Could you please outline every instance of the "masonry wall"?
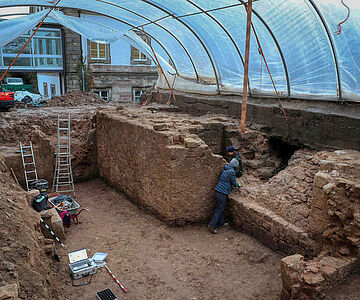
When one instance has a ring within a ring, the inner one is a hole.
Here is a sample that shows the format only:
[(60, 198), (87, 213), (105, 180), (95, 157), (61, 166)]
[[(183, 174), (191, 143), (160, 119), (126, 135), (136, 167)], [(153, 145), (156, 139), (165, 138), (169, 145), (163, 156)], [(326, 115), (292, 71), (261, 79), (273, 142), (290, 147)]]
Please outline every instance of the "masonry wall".
[(156, 82), (158, 75), (156, 66), (125, 66), (103, 65), (91, 65), (93, 81), (93, 90), (106, 90), (110, 92), (111, 101), (130, 102), (133, 100), (133, 88), (145, 88), (153, 86)]
[(97, 147), (99, 172), (101, 176), (128, 196), (133, 201), (141, 205), (167, 223), (180, 225), (189, 222), (197, 222), (209, 218), (213, 211), (214, 205), (214, 187), (223, 166), (223, 157), (213, 154), (210, 148), (199, 138), (190, 134), (182, 136), (167, 123), (165, 118), (161, 120), (151, 121), (151, 111), (149, 118), (142, 118), (138, 115), (112, 110), (103, 110), (97, 113)]
[[(276, 99), (266, 98), (261, 99), (249, 98), (247, 104), (247, 122), (261, 124), (261, 130), (272, 136), (278, 136), (291, 143), (304, 145), (315, 148), (353, 149), (360, 150), (360, 107), (331, 102), (321, 101), (291, 100), (281, 99), (288, 117), (287, 121), (283, 116)], [(189, 113), (193, 115), (201, 115), (209, 113), (224, 114), (240, 119), (241, 117), (241, 96), (208, 96), (192, 94), (176, 93), (176, 101), (172, 101), (181, 111)], [(161, 103), (167, 103), (169, 95), (167, 92), (162, 91), (153, 95), (152, 99)]]
[[(79, 77), (77, 73), (78, 64), (81, 63), (81, 36), (78, 34), (64, 27), (64, 38), (65, 58), (65, 62), (64, 60), (65, 65), (66, 79), (65, 78), (66, 84), (66, 91), (68, 92), (76, 90), (81, 90), (81, 82)], [(63, 9), (64, 14), (71, 16), (79, 17), (79, 11), (72, 9)]]

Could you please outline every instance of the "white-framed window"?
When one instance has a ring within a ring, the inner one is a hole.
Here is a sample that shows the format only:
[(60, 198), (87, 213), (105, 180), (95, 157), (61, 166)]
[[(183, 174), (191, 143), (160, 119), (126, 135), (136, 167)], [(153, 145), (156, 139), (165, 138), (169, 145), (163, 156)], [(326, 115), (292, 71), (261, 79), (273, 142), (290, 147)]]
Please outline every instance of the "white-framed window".
[(90, 58), (92, 59), (101, 60), (105, 60), (107, 59), (106, 50), (106, 44), (98, 43), (90, 41)]
[(98, 94), (100, 98), (104, 99), (105, 101), (109, 101), (110, 99), (110, 94), (109, 90), (98, 90), (96, 91), (92, 91), (97, 94)]
[[(41, 28), (36, 33), (34, 37), (26, 47), (13, 66), (14, 69), (51, 69), (62, 70), (63, 66), (62, 47), (61, 30), (54, 28)], [(31, 30), (0, 48), (0, 68), (7, 68), (22, 48), (32, 33), (32, 30)]]
[(137, 103), (139, 103), (140, 102), (140, 98), (143, 92), (143, 88), (133, 88), (133, 101)]

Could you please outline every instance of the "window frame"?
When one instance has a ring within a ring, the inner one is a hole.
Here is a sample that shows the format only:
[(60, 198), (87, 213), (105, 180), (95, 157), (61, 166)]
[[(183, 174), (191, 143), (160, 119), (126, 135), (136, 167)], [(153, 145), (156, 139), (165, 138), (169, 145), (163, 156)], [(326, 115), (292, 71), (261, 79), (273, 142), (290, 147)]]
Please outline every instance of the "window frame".
[[(42, 36), (35, 34), (34, 38), (31, 41), (28, 46), (30, 49), (30, 53), (24, 54), (22, 53), (18, 58), (23, 58), (30, 59), (30, 65), (15, 65), (11, 68), (16, 69), (20, 69), (29, 70), (33, 69), (40, 70), (57, 70), (61, 71), (64, 69), (63, 50), (63, 41), (61, 31), (61, 29), (55, 28), (40, 28), (38, 32), (39, 33), (46, 31), (52, 31), (61, 33), (57, 36), (52, 36), (50, 37), (46, 36)], [(40, 39), (44, 39), (59, 40), (60, 42), (59, 54), (37, 54), (35, 49), (36, 45), (35, 41)], [(4, 49), (6, 45), (0, 48), (0, 69), (8, 68), (8, 65), (5, 65), (5, 58), (12, 60), (16, 57), (18, 53), (5, 53)], [(50, 65), (46, 64), (40, 65), (39, 63), (37, 66), (36, 61), (41, 58), (47, 59), (54, 59), (56, 62), (59, 58), (62, 64), (54, 64)], [(33, 30), (31, 30), (19, 36), (18, 38), (24, 38), (28, 39)]]
[[(143, 52), (139, 49), (131, 45), (130, 48), (131, 46), (130, 64), (133, 65), (151, 65), (151, 59)], [(135, 31), (136, 34), (148, 44), (150, 44), (151, 38), (142, 32), (138, 31)], [(139, 58), (135, 58), (134, 53), (135, 55), (135, 51), (138, 51), (139, 53)], [(141, 58), (142, 54), (146, 57), (145, 58)]]
[[(89, 40), (87, 40), (87, 53), (88, 63), (92, 63), (107, 64), (111, 64), (111, 59), (110, 44), (104, 44), (105, 46), (105, 59), (103, 58), (92, 58), (91, 55), (91, 43), (93, 43)], [(97, 44), (98, 53), (99, 55), (99, 44), (103, 44), (101, 43), (92, 42)]]

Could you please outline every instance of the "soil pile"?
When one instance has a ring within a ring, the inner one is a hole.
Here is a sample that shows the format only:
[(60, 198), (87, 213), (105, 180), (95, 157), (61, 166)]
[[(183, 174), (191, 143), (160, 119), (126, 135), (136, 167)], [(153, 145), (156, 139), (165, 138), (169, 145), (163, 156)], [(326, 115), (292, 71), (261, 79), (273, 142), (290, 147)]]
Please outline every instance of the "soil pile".
[(0, 299), (50, 299), (57, 298), (56, 291), (51, 289), (55, 284), (51, 271), (53, 260), (45, 255), (44, 248), (44, 240), (39, 228), (39, 218), (36, 212), (32, 208), (28, 206), (26, 198), (26, 192), (20, 189), (12, 178), (8, 169), (4, 163), (4, 159), (0, 156), (0, 211), (2, 216), (0, 219)]
[(91, 92), (75, 91), (73, 91), (66, 94), (56, 97), (48, 102), (46, 106), (57, 107), (68, 107), (72, 106), (93, 105), (99, 105), (104, 104), (107, 102), (101, 98), (96, 94)]

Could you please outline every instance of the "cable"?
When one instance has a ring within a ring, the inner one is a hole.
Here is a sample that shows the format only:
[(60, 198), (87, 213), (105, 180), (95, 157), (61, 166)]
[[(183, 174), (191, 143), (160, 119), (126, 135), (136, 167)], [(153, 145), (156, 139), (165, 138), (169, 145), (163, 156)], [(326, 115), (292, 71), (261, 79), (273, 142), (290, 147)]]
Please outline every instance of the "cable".
[(3, 74), (0, 79), (0, 83), (1, 82), (10, 69), (16, 61), (28, 44), (36, 33), (47, 17), (50, 13), (54, 10), (61, 0), (58, 0), (55, 4), (47, 13), (39, 24), (36, 29), (29, 38), (28, 40), (22, 48), (18, 54), (14, 59), (7, 69)]
[(80, 287), (85, 286), (91, 283), (92, 278), (94, 274), (92, 274), (87, 282), (79, 284), (75, 284), (74, 281), (73, 277), (72, 279), (71, 277), (72, 282), (72, 286), (76, 287)]
[(337, 25), (337, 32), (336, 30), (335, 35), (340, 35), (342, 30), (342, 29), (341, 25), (347, 21), (350, 16), (350, 8), (342, 1), (344, 0), (341, 0), (341, 3), (347, 8), (348, 12), (347, 17), (344, 19), (346, 20), (344, 20)]

